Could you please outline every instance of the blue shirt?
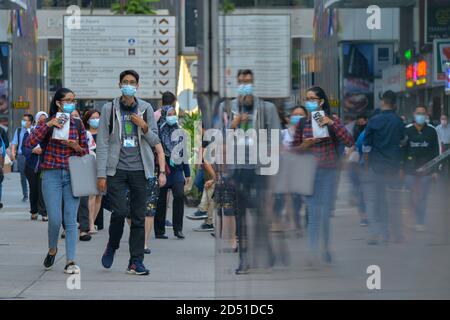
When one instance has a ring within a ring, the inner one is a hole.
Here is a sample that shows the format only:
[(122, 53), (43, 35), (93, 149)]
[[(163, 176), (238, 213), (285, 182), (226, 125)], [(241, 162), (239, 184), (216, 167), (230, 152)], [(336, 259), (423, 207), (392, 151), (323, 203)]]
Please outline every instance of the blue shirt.
[(18, 130), (20, 129), (16, 129), (11, 144), (18, 146), (17, 149), (17, 154), (21, 155), (22, 153), (22, 144), (24, 139), (25, 133), (30, 129), (24, 128), (22, 126), (20, 133), (20, 137), (18, 137)]
[(400, 169), (401, 163), (403, 159), (402, 155), (401, 143), (405, 136), (405, 127), (401, 118), (393, 110), (384, 110), (370, 119), (365, 130), (364, 145), (371, 147), (369, 154), (369, 166), (377, 172), (383, 173), (387, 170), (391, 169), (395, 171)]

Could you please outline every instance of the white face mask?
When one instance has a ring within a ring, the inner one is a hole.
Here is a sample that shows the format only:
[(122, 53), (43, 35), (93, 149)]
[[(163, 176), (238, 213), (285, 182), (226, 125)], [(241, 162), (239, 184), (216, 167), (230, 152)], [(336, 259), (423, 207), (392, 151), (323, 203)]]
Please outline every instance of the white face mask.
[(448, 124), (448, 120), (441, 120), (441, 125), (443, 126), (447, 126)]

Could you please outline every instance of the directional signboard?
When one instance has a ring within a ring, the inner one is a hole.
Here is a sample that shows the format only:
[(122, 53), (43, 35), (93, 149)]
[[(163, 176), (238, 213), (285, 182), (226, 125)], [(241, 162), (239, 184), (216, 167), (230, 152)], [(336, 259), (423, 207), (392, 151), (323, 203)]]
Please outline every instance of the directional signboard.
[(176, 92), (176, 22), (175, 17), (167, 16), (80, 16), (80, 29), (75, 29), (68, 24), (70, 17), (65, 15), (63, 44), (64, 56), (64, 86), (73, 90), (79, 99), (111, 99), (121, 94), (118, 87), (120, 73), (125, 70), (130, 69), (136, 70), (140, 76), (140, 88), (137, 94), (140, 98), (149, 99), (159, 99), (164, 91)]
[(291, 97), (291, 23), (289, 15), (228, 15), (219, 19), (220, 86), (221, 96), (232, 97), (236, 96), (237, 90), (237, 84), (236, 77), (239, 69), (250, 69), (254, 72), (255, 80), (255, 95), (264, 98), (280, 98)]

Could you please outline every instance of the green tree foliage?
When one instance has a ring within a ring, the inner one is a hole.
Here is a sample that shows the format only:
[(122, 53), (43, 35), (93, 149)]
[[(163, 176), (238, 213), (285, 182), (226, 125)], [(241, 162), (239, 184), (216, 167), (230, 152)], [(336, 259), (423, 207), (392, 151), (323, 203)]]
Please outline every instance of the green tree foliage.
[[(152, 6), (152, 4), (161, 2), (158, 0), (126, 0), (123, 9), (123, 13), (128, 14), (136, 14), (153, 15), (157, 13)], [(121, 8), (120, 1), (116, 1), (118, 2), (112, 4), (111, 9), (115, 14), (121, 14)]]

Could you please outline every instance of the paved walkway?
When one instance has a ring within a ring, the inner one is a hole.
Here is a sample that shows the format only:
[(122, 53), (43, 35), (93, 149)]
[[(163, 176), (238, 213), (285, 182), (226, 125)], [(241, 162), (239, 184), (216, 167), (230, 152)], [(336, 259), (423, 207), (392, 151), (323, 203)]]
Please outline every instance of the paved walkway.
[[(0, 299), (212, 299), (216, 298), (315, 299), (386, 299), (401, 298), (450, 299), (450, 246), (448, 242), (448, 204), (443, 204), (449, 192), (439, 194), (437, 185), (433, 188), (427, 232), (417, 234), (409, 227), (412, 223), (408, 215), (404, 213), (406, 239), (404, 243), (381, 246), (370, 246), (366, 245), (367, 229), (359, 227), (359, 220), (356, 211), (348, 205), (349, 185), (344, 175), (341, 180), (336, 215), (332, 220), (332, 236), (334, 265), (316, 270), (307, 270), (304, 263), (307, 250), (306, 238), (298, 238), (291, 234), (273, 234), (273, 244), (276, 252), (289, 251), (290, 263), (288, 267), (277, 266), (269, 272), (237, 276), (233, 272), (238, 262), (238, 254), (214, 254), (221, 244), (213, 239), (209, 233), (196, 233), (191, 230), (200, 223), (185, 220), (185, 241), (176, 240), (168, 229), (169, 240), (151, 240), (152, 255), (146, 256), (145, 264), (152, 270), (149, 277), (132, 276), (125, 274), (128, 258), (128, 226), (112, 270), (104, 270), (99, 262), (107, 240), (107, 230), (100, 231), (90, 242), (78, 244), (78, 263), (81, 268), (81, 290), (68, 290), (66, 286), (67, 276), (63, 274), (65, 255), (64, 244), (61, 240), (57, 262), (52, 271), (44, 271), (42, 262), (47, 251), (47, 223), (30, 221), (27, 204), (22, 203), (17, 174), (8, 174), (3, 185), (3, 202), (5, 206), (0, 212)], [(381, 290), (368, 290), (366, 284), (368, 276), (366, 270), (369, 265), (378, 265), (381, 269)], [(108, 224), (110, 214), (105, 214), (105, 228)], [(264, 258), (264, 254), (258, 254), (257, 258)], [(186, 209), (187, 214), (194, 209)]]

